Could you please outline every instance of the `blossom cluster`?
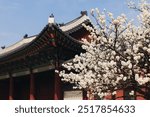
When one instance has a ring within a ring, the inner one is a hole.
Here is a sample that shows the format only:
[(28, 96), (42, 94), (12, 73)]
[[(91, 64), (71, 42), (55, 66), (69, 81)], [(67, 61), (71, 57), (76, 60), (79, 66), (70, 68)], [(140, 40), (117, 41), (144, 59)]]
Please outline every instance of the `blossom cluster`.
[[(86, 26), (84, 23), (83, 25), (90, 33), (89, 38), (91, 39), (89, 43), (86, 39), (83, 39), (84, 45), (83, 43), (82, 47), (85, 51), (85, 53), (81, 53), (80, 55), (76, 55), (74, 59), (71, 62), (63, 64), (63, 66), (66, 70), (59, 71), (59, 74), (62, 78), (62, 80), (68, 82), (77, 84), (75, 88), (83, 88), (91, 91), (94, 95), (98, 95), (102, 99), (108, 95), (112, 95), (116, 94), (116, 89), (127, 87), (125, 86), (129, 84), (124, 83), (133, 80), (136, 84), (138, 86), (144, 85), (150, 83), (150, 5), (147, 1), (143, 1), (139, 4), (138, 9), (140, 12), (138, 16), (139, 25), (137, 26), (133, 24), (132, 20), (128, 20), (124, 13), (114, 19), (113, 14), (105, 10), (101, 13), (97, 8), (91, 10), (91, 15), (95, 18), (97, 25), (95, 26)], [(135, 91), (131, 91), (129, 95), (133, 95)]]

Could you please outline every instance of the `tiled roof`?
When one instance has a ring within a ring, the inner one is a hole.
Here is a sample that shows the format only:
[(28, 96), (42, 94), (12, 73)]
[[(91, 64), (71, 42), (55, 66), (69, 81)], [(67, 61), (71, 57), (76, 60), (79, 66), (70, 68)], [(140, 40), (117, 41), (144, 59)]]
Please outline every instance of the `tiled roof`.
[(65, 24), (65, 25), (60, 27), (61, 30), (65, 32), (66, 32), (73, 29), (74, 28), (75, 28), (80, 25), (82, 25), (82, 23), (83, 23), (88, 20), (89, 20), (89, 17), (85, 15), (84, 15), (82, 16), (81, 16), (78, 18), (70, 22)]
[(17, 50), (27, 45), (31, 42), (36, 38), (36, 36), (32, 36), (32, 37), (23, 38), (22, 40), (6, 48), (2, 50), (0, 50), (0, 58), (5, 56), (12, 52)]
[[(0, 59), (19, 50), (20, 49), (25, 47), (36, 39), (36, 36), (38, 39), (38, 35), (34, 36), (32, 36), (30, 37), (24, 38), (20, 41), (16, 43), (15, 44), (8, 47), (4, 49), (0, 50)], [(68, 31), (73, 32), (70, 30), (73, 30), (82, 25), (82, 23), (86, 22), (84, 21), (89, 21), (89, 17), (85, 15), (81, 15), (80, 17), (76, 18), (76, 19), (71, 21), (67, 23), (63, 26), (59, 27), (59, 29), (63, 31), (65, 33), (70, 32)]]

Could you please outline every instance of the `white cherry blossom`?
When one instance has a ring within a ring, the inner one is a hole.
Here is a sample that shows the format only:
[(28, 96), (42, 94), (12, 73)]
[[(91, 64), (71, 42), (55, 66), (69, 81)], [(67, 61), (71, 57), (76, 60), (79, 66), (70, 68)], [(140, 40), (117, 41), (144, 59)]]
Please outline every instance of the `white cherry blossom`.
[(90, 33), (89, 39), (90, 37), (91, 41), (89, 42), (85, 39), (83, 39), (84, 45), (83, 43), (82, 48), (86, 52), (79, 55), (76, 55), (74, 59), (70, 62), (62, 65), (65, 69), (59, 72), (59, 74), (62, 78), (62, 80), (66, 82), (75, 83), (76, 87), (73, 88), (82, 88), (87, 91), (91, 91), (93, 95), (98, 96), (103, 100), (109, 94), (115, 95), (118, 89), (123, 89), (129, 86), (133, 89), (130, 93), (130, 95), (134, 95), (134, 89), (139, 93), (145, 96), (146, 99), (150, 99), (150, 94), (146, 94), (141, 87), (147, 86), (148, 89), (150, 89), (150, 30), (150, 3), (145, 0), (138, 5), (131, 3), (129, 5), (130, 7), (139, 11), (138, 19), (139, 25), (134, 25), (132, 21), (127, 19), (126, 15), (122, 14), (116, 18), (114, 17), (112, 13), (104, 11), (105, 12), (100, 12), (97, 8), (91, 10), (91, 14), (96, 20), (97, 24), (99, 28), (97, 29), (93, 27), (89, 26), (83, 25)]

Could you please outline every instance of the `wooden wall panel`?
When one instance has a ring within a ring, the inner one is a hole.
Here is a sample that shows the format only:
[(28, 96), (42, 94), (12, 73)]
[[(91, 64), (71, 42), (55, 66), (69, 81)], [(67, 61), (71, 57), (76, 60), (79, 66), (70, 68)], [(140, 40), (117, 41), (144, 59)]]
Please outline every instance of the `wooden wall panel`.
[(49, 71), (38, 73), (35, 75), (35, 99), (40, 100), (50, 100), (54, 99), (54, 70), (50, 70), (52, 71)]
[(8, 100), (9, 96), (9, 79), (3, 79), (5, 80), (0, 80), (0, 100)]
[(30, 91), (30, 76), (28, 75), (26, 76), (18, 77), (14, 78), (14, 92), (13, 96), (14, 100), (28, 100), (29, 99)]

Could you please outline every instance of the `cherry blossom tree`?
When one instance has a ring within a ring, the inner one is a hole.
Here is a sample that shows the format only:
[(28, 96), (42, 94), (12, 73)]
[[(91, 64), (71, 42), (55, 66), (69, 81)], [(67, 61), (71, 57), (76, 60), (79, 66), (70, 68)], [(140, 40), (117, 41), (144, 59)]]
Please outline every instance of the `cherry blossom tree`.
[(139, 26), (134, 25), (133, 20), (128, 20), (125, 14), (121, 14), (121, 15), (115, 18), (112, 13), (106, 11), (100, 12), (97, 8), (91, 10), (91, 14), (95, 20), (97, 24), (96, 26), (86, 26), (84, 23), (83, 25), (90, 33), (89, 38), (91, 39), (90, 42), (83, 38), (84, 45), (83, 43), (82, 47), (85, 51), (85, 53), (81, 53), (80, 55), (76, 55), (74, 59), (70, 62), (63, 64), (64, 70), (60, 71), (59, 74), (62, 78), (62, 80), (68, 82), (77, 84), (75, 88), (82, 88), (88, 91), (92, 92), (93, 95), (101, 98), (102, 99), (109, 95), (115, 95), (118, 89), (124, 89), (129, 87), (131, 89), (129, 94), (134, 96), (137, 91), (141, 95), (146, 99), (150, 99), (150, 4), (147, 0), (142, 0), (139, 5), (135, 4), (131, 2), (129, 3), (129, 7), (138, 11), (139, 13), (137, 20), (139, 21)]

